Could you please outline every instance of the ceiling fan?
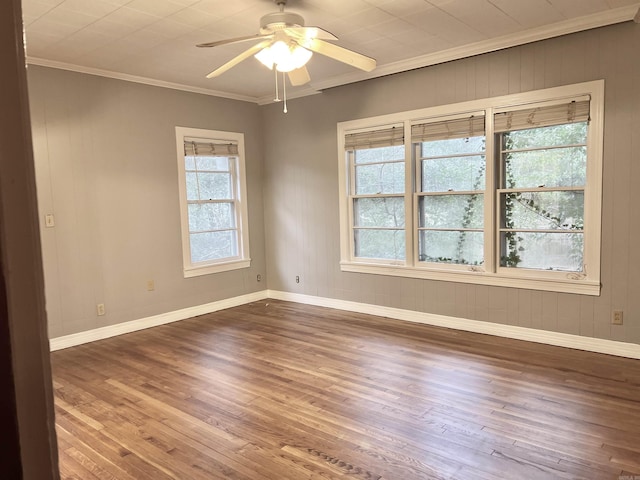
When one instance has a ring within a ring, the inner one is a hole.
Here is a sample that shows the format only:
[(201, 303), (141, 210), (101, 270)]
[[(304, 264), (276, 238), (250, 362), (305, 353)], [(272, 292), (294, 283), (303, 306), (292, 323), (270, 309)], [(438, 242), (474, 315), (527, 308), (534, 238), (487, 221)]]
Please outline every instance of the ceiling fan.
[(255, 56), (258, 60), (270, 69), (282, 72), (286, 72), (292, 85), (296, 86), (308, 83), (310, 79), (306, 64), (314, 52), (344, 63), (368, 72), (375, 68), (376, 63), (374, 59), (328, 42), (327, 40), (338, 40), (334, 35), (318, 27), (306, 27), (302, 16), (295, 13), (283, 11), (288, 0), (274, 0), (279, 8), (278, 12), (270, 13), (263, 16), (260, 21), (259, 34), (200, 44), (196, 47), (213, 47), (255, 40), (261, 41), (207, 75), (207, 78), (212, 78), (220, 75), (251, 56)]

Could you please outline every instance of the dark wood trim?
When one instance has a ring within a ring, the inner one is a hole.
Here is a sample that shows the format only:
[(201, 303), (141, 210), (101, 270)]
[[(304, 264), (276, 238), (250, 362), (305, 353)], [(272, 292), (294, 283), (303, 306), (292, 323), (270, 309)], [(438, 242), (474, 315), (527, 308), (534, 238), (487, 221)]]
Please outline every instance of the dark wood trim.
[[(3, 393), (0, 397), (0, 428), (3, 438), (3, 447), (0, 454), (0, 469), (7, 478), (22, 479), (22, 468), (20, 458), (20, 441), (17, 422), (17, 412), (15, 398), (15, 388), (13, 370), (12, 351), (10, 337), (8, 307), (6, 297), (6, 285), (4, 279), (4, 273), (0, 270), (0, 389)], [(0, 237), (0, 252), (2, 247)]]
[(2, 413), (9, 423), (17, 426), (18, 436), (12, 435), (12, 426), (2, 432), (2, 451), (12, 456), (0, 468), (2, 478), (33, 480), (58, 479), (56, 442), (44, 292), (44, 284), (39, 233), (34, 161), (33, 157), (20, 0), (0, 0), (0, 57), (2, 64), (0, 83), (0, 261), (3, 281), (2, 294), (6, 296), (6, 303), (0, 314), (2, 342), (11, 346), (2, 353), (2, 396), (8, 410)]

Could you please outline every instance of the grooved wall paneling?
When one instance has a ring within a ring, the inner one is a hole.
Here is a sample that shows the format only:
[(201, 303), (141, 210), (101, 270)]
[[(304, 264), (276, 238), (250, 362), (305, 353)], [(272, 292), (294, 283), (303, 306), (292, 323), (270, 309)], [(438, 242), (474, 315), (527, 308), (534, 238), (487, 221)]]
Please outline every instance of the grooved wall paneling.
[[(637, 157), (640, 126), (640, 59), (636, 53), (640, 48), (640, 24), (628, 23), (588, 31), (325, 91), (321, 94), (290, 102), (288, 114), (284, 115), (277, 104), (264, 107), (264, 135), (272, 140), (265, 145), (265, 212), (267, 239), (267, 257), (270, 289), (308, 294), (498, 323), (640, 344), (640, 254), (637, 247), (640, 236), (640, 197), (636, 194), (640, 180), (640, 166)], [(602, 242), (602, 291), (599, 297), (521, 290), (515, 289), (339, 272), (338, 168), (336, 128), (337, 122), (580, 82), (605, 79), (605, 119)], [(612, 309), (623, 309), (625, 316), (623, 326), (611, 326), (610, 319)], [(282, 172), (305, 172), (294, 176), (295, 182), (282, 181)], [(301, 270), (305, 281), (299, 285), (292, 284), (292, 278)], [(284, 233), (295, 224), (295, 239)]]

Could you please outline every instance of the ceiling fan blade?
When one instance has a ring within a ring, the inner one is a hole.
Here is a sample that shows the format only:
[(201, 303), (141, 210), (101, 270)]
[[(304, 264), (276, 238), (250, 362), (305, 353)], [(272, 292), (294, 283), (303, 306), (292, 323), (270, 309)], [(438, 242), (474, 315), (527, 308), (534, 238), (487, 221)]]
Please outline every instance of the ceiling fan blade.
[(307, 27), (289, 27), (284, 30), (299, 39), (311, 39), (315, 38), (323, 40), (338, 40), (338, 38), (331, 33), (319, 27), (309, 26)]
[(206, 76), (206, 78), (212, 78), (216, 77), (225, 72), (246, 59), (252, 56), (271, 43), (271, 40), (265, 40), (248, 49)]
[(307, 83), (311, 80), (309, 73), (305, 65), (297, 69), (288, 72), (288, 76), (290, 81), (293, 86), (298, 86), (303, 85)]
[(298, 42), (303, 46), (303, 47), (336, 60), (353, 66), (360, 69), (368, 72), (373, 70), (376, 66), (376, 61), (374, 59), (347, 49), (318, 39), (311, 39)]
[(195, 46), (197, 47), (204, 48), (230, 44), (239, 43), (251, 40), (254, 40), (262, 38), (271, 38), (274, 36), (271, 34), (264, 35), (258, 34), (253, 35), (240, 37), (223, 40), (199, 44)]

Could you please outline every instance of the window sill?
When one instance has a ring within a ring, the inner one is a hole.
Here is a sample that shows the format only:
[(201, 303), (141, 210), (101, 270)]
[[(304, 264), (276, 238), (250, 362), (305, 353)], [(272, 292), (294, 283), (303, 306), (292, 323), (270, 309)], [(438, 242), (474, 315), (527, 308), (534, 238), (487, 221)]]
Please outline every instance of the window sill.
[(353, 262), (341, 262), (341, 271), (348, 272), (394, 276), (423, 279), (504, 287), (577, 294), (595, 296), (600, 296), (600, 283), (587, 279), (579, 280), (558, 278), (556, 279), (527, 277), (521, 275), (511, 276), (500, 273), (489, 273), (481, 271), (448, 271), (392, 265), (369, 264)]
[(183, 270), (184, 278), (189, 278), (204, 275), (219, 273), (239, 269), (250, 267), (251, 259), (243, 259), (241, 260), (236, 260), (222, 263), (202, 265), (203, 266), (192, 266)]

